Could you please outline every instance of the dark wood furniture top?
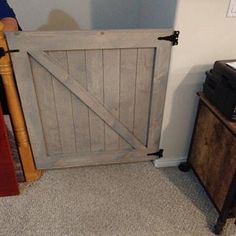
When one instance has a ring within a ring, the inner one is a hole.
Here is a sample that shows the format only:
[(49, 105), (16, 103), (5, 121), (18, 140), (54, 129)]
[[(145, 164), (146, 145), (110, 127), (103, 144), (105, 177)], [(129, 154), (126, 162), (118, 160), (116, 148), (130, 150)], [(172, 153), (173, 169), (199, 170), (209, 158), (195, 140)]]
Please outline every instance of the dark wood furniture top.
[(205, 105), (217, 116), (234, 135), (236, 135), (236, 122), (232, 122), (225, 118), (214, 105), (213, 106), (202, 92), (198, 92), (197, 94), (200, 98), (202, 102), (204, 102)]

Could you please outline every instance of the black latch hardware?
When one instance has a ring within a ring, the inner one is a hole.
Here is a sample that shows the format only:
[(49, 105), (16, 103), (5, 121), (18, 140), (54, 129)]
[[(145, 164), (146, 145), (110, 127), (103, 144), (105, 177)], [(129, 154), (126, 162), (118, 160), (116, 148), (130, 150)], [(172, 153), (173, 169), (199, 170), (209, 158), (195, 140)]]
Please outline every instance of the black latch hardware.
[(165, 150), (161, 149), (160, 150), (154, 153), (150, 153), (146, 155), (151, 156), (155, 156), (153, 155), (157, 156), (157, 160), (158, 159), (163, 157), (163, 153), (164, 151)]
[(174, 31), (174, 33), (172, 35), (163, 37), (158, 37), (158, 40), (164, 40), (172, 42), (173, 47), (174, 45), (178, 45), (178, 40), (180, 32), (181, 31)]
[(5, 51), (3, 47), (0, 47), (0, 58), (1, 58), (7, 54), (7, 53), (11, 53), (20, 52), (18, 51), (20, 50), (16, 49)]

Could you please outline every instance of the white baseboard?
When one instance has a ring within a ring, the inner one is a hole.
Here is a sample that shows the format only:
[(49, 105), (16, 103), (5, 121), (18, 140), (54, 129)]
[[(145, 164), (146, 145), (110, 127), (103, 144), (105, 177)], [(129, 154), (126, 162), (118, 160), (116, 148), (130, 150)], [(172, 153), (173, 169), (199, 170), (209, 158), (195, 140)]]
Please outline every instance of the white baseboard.
[(156, 160), (153, 162), (155, 167), (157, 168), (168, 167), (173, 167), (177, 166), (181, 163), (186, 161), (187, 159), (187, 157), (183, 157), (181, 158), (163, 158)]

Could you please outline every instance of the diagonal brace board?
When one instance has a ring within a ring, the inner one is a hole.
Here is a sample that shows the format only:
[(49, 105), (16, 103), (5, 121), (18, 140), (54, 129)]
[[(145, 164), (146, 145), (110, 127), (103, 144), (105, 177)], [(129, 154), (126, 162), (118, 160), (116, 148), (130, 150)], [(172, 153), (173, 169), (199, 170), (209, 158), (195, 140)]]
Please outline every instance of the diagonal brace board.
[(57, 62), (41, 50), (27, 52), (39, 63), (47, 70), (61, 83), (67, 88), (84, 103), (100, 117), (107, 124), (116, 132), (130, 144), (133, 148), (138, 149), (147, 149), (127, 128), (118, 120), (100, 103), (83, 87), (78, 83), (76, 81), (74, 77), (68, 73), (63, 69), (61, 67)]

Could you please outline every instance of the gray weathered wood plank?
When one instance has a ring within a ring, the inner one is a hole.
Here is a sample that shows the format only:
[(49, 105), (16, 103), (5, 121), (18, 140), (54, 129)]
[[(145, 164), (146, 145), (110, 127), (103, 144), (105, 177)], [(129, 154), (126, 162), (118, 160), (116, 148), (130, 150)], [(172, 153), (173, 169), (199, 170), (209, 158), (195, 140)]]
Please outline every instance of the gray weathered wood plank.
[[(121, 49), (121, 53), (120, 78), (120, 119), (121, 123), (125, 125), (129, 130), (131, 132), (133, 132), (134, 122), (134, 115), (135, 93), (135, 83), (136, 79), (137, 59), (137, 49)], [(126, 142), (126, 141), (121, 138), (120, 141), (120, 149), (127, 148), (131, 146)]]
[(23, 107), (23, 111), (25, 118), (27, 128), (29, 135), (30, 141), (33, 151), (34, 158), (37, 162), (42, 161), (46, 163), (48, 159), (46, 147), (44, 139), (43, 130), (40, 117), (40, 112), (38, 107), (38, 103), (35, 91), (32, 75), (31, 66), (29, 60), (28, 54), (25, 52), (19, 52), (21, 53), (14, 54), (11, 58), (15, 66), (13, 66), (15, 75), (18, 79), (17, 80), (17, 84), (19, 92), (21, 99), (21, 103)]
[[(112, 115), (118, 119), (119, 119), (119, 91), (120, 69), (120, 50), (104, 50), (103, 53), (104, 63), (103, 61), (104, 71), (104, 106)], [(110, 127), (106, 125), (105, 128), (105, 150), (118, 150), (119, 148), (119, 135), (113, 131)]]
[[(69, 90), (65, 88), (63, 84), (62, 84), (53, 77), (53, 85), (55, 97), (56, 107), (59, 126), (61, 140), (62, 148), (62, 153), (73, 153), (76, 151), (75, 138), (74, 123), (73, 119), (72, 102), (71, 94)], [(67, 55), (66, 51), (59, 51), (55, 52), (49, 52), (49, 55), (55, 59), (62, 68), (66, 71), (68, 71), (68, 68)]]
[(50, 160), (46, 163), (45, 162), (39, 163), (39, 168), (42, 169), (47, 169), (66, 168), (78, 166), (83, 166), (100, 165), (111, 164), (122, 163), (137, 162), (150, 161), (155, 159), (155, 156), (151, 156), (147, 155), (149, 153), (155, 151), (153, 150), (136, 150), (130, 149), (132, 150), (108, 151), (94, 152), (62, 155), (51, 156)]
[[(73, 118), (74, 118), (76, 141), (76, 147), (77, 151), (87, 151), (91, 150), (90, 139), (90, 133), (89, 114), (89, 110), (87, 106), (82, 102), (73, 94), (72, 96)], [(67, 51), (68, 59), (69, 72), (78, 83), (86, 89), (87, 89), (86, 70), (86, 62), (85, 51), (79, 50), (75, 50), (77, 51)]]
[(98, 101), (85, 89), (77, 83), (72, 79), (67, 78), (74, 78), (59, 66), (57, 62), (48, 56), (47, 54), (40, 51), (29, 51), (30, 55), (32, 55), (42, 66), (48, 70), (63, 84), (73, 93), (77, 96), (89, 107), (103, 120), (114, 130), (128, 142), (132, 147), (136, 148), (145, 149), (145, 147), (139, 140), (135, 138), (133, 134), (131, 134), (129, 130), (123, 125), (105, 109), (103, 105)]
[[(86, 51), (86, 64), (87, 80), (87, 84), (88, 92), (92, 95), (93, 95), (96, 100), (102, 104), (103, 104), (104, 100), (104, 92), (103, 69), (103, 59), (102, 50), (90, 50)], [(105, 150), (105, 126), (104, 121), (100, 119), (98, 115), (93, 111), (89, 110), (90, 127), (91, 143), (91, 151), (100, 151)]]
[(44, 68), (33, 59), (31, 57), (31, 63), (32, 71), (37, 99), (40, 112), (40, 116), (42, 123), (43, 130), (46, 144), (48, 155), (52, 155), (57, 153), (61, 153), (62, 151), (58, 121), (56, 108), (54, 94), (52, 78), (51, 74)]
[(72, 31), (56, 31), (38, 32), (40, 31), (32, 32), (8, 32), (6, 33), (8, 44), (11, 49), (30, 50), (73, 50), (86, 49), (84, 50), (93, 49), (104, 49), (127, 48), (136, 48), (157, 47), (161, 47), (164, 45), (171, 45), (170, 41), (161, 41), (157, 39), (158, 37), (165, 36), (169, 35), (173, 33), (173, 29), (146, 29), (132, 30), (114, 30)]
[(150, 96), (152, 83), (153, 73), (153, 68), (154, 50), (153, 48), (151, 48), (146, 49), (138, 49), (137, 73), (136, 81), (135, 102), (134, 128), (134, 135), (145, 145), (147, 144), (148, 126), (149, 117), (150, 103)]
[(159, 147), (161, 134), (162, 124), (164, 109), (165, 100), (167, 85), (170, 60), (171, 52), (171, 47), (166, 47), (162, 46), (164, 47), (156, 48), (154, 71), (153, 83), (152, 88), (151, 106), (150, 113), (149, 129), (148, 142), (148, 147), (152, 148), (155, 147)]

